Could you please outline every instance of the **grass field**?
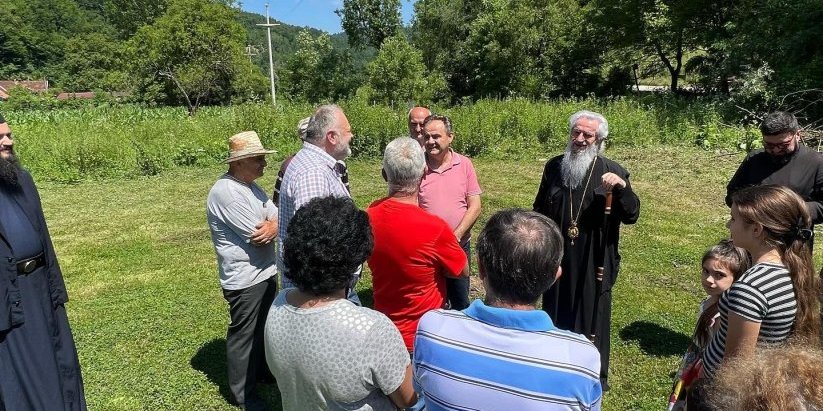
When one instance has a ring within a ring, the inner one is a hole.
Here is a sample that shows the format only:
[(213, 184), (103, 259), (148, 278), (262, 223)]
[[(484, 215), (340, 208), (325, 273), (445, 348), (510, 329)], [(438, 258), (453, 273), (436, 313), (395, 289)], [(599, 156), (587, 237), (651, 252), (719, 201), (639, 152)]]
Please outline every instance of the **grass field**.
[[(225, 333), (228, 317), (217, 279), (215, 258), (205, 220), (204, 202), (210, 186), (224, 169), (214, 166), (203, 168), (176, 168), (157, 176), (123, 180), (107, 180), (69, 185), (45, 182), (39, 184), (47, 218), (69, 289), (68, 309), (81, 361), (89, 406), (96, 410), (229, 410), (225, 366)], [(699, 284), (699, 260), (704, 249), (726, 235), (727, 209), (723, 203), (724, 187), (743, 155), (682, 148), (618, 148), (608, 154), (632, 171), (632, 182), (641, 199), (641, 218), (636, 225), (623, 227), (621, 240), (622, 270), (615, 289), (612, 334), (611, 390), (604, 399), (604, 410), (660, 410), (670, 387), (670, 376), (687, 344), (703, 292)], [(518, 161), (482, 159), (475, 161), (483, 193), (483, 210), (475, 234), (494, 211), (508, 207), (530, 207), (548, 152), (543, 158), (524, 156)], [(385, 194), (378, 160), (351, 162), (353, 196), (361, 207)], [(261, 392), (275, 410), (280, 409), (276, 386), (264, 386)], [(272, 163), (259, 183), (270, 190), (278, 164)], [(366, 276), (359, 285), (364, 296), (370, 293), (370, 277)]]

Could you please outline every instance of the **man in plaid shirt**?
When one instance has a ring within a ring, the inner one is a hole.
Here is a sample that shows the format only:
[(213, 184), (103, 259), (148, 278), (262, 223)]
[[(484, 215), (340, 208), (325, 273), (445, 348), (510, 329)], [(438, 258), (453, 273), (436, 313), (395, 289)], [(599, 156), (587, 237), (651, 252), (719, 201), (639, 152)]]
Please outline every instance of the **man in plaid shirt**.
[[(350, 143), (353, 136), (350, 124), (341, 108), (336, 105), (321, 105), (310, 118), (302, 148), (292, 159), (285, 173), (280, 190), (279, 207), (279, 225), (277, 265), (282, 275), (282, 288), (293, 287), (288, 278), (288, 271), (283, 262), (283, 245), (286, 238), (289, 222), (299, 208), (314, 198), (330, 196), (350, 197), (348, 186), (348, 177), (344, 160), (351, 154)], [(361, 304), (354, 289), (360, 273), (359, 268), (353, 276), (349, 299), (357, 304)]]

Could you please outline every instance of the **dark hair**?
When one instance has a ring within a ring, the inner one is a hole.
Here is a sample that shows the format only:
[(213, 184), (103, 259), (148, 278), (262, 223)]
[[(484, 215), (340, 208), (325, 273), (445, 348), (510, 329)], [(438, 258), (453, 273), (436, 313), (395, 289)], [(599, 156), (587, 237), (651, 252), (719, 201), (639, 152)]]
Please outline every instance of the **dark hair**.
[(563, 241), (558, 227), (552, 220), (538, 213), (521, 209), (507, 209), (498, 212), (491, 217), (481, 232), (477, 244), (479, 268), (487, 278), (493, 297), (509, 303), (524, 304), (534, 304), (542, 294), (546, 292), (555, 280), (554, 276), (561, 262), (563, 251)]
[(777, 111), (767, 114), (760, 126), (761, 133), (766, 136), (779, 135), (787, 132), (791, 132), (793, 133), (799, 130), (799, 125), (797, 119), (792, 113), (780, 111)]
[(819, 342), (820, 321), (819, 300), (819, 281), (814, 272), (811, 247), (812, 223), (804, 201), (793, 191), (787, 187), (775, 185), (763, 185), (741, 189), (732, 195), (732, 205), (737, 207), (739, 215), (747, 224), (758, 223), (763, 226), (766, 245), (777, 249), (783, 263), (789, 272), (796, 298), (797, 308), (793, 330), (793, 338)]
[(435, 114), (432, 114), (425, 118), (423, 125), (424, 127), (433, 121), (440, 121), (444, 124), (446, 133), (451, 134), (453, 133), (452, 122), (448, 116)]
[[(731, 240), (725, 239), (710, 248), (705, 252), (701, 261), (701, 265), (706, 263), (709, 260), (719, 260), (731, 272), (732, 276), (735, 281), (751, 266), (751, 259), (747, 251), (739, 247), (736, 247)], [(693, 340), (696, 346), (702, 349), (706, 347), (709, 341), (710, 331), (710, 325), (713, 319), (718, 312), (718, 302), (714, 302), (703, 311), (698, 320), (694, 331)]]
[(316, 295), (325, 295), (348, 287), (355, 271), (371, 254), (374, 242), (367, 214), (356, 207), (350, 198), (330, 196), (313, 199), (297, 210), (287, 229), (287, 237), (284, 242), (284, 261), (288, 271), (287, 276), (297, 288), (304, 292)]

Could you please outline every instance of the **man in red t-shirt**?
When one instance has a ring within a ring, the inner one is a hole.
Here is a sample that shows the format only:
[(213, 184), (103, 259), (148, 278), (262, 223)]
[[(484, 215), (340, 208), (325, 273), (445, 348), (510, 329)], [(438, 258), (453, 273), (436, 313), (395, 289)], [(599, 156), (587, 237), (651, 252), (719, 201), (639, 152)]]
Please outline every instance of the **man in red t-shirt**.
[(419, 185), (424, 171), (425, 161), (424, 153), (418, 142), (406, 136), (391, 141), (386, 147), (383, 160), (383, 174), (389, 186), (389, 196), (372, 203), (366, 211), (369, 215), (374, 238), (374, 250), (368, 262), (373, 278), (374, 308), (389, 317), (399, 330), (409, 351), (413, 352), (413, 341), (419, 319), (428, 311), (444, 307), (446, 292), (445, 277), (455, 278), (468, 275), (467, 258), (452, 230), (445, 221), (419, 208), (418, 201)]

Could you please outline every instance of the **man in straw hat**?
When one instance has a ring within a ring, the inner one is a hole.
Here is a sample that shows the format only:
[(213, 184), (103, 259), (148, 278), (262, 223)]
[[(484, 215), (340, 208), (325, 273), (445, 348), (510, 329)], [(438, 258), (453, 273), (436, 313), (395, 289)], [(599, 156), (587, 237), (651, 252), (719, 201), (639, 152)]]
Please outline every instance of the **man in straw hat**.
[(44, 217), (39, 195), (31, 175), (21, 167), (15, 154), (12, 130), (0, 114), (0, 410), (85, 410), (86, 406), (79, 362), (65, 307), (68, 298), (62, 274)]
[(230, 321), (226, 339), (229, 386), (235, 401), (241, 408), (246, 410), (265, 409), (265, 405), (254, 390), (257, 380), (266, 377), (263, 337), (263, 330), (268, 310), (276, 294), (275, 238), (278, 230), (278, 210), (262, 189), (253, 181), (262, 176), (267, 163), (264, 156), (276, 152), (264, 149), (257, 134), (252, 130), (233, 135), (229, 140), (230, 156), (224, 161), (229, 164), (229, 171), (217, 180), (210, 191), (207, 200), (207, 218), (217, 257), (222, 292), (229, 305)]

